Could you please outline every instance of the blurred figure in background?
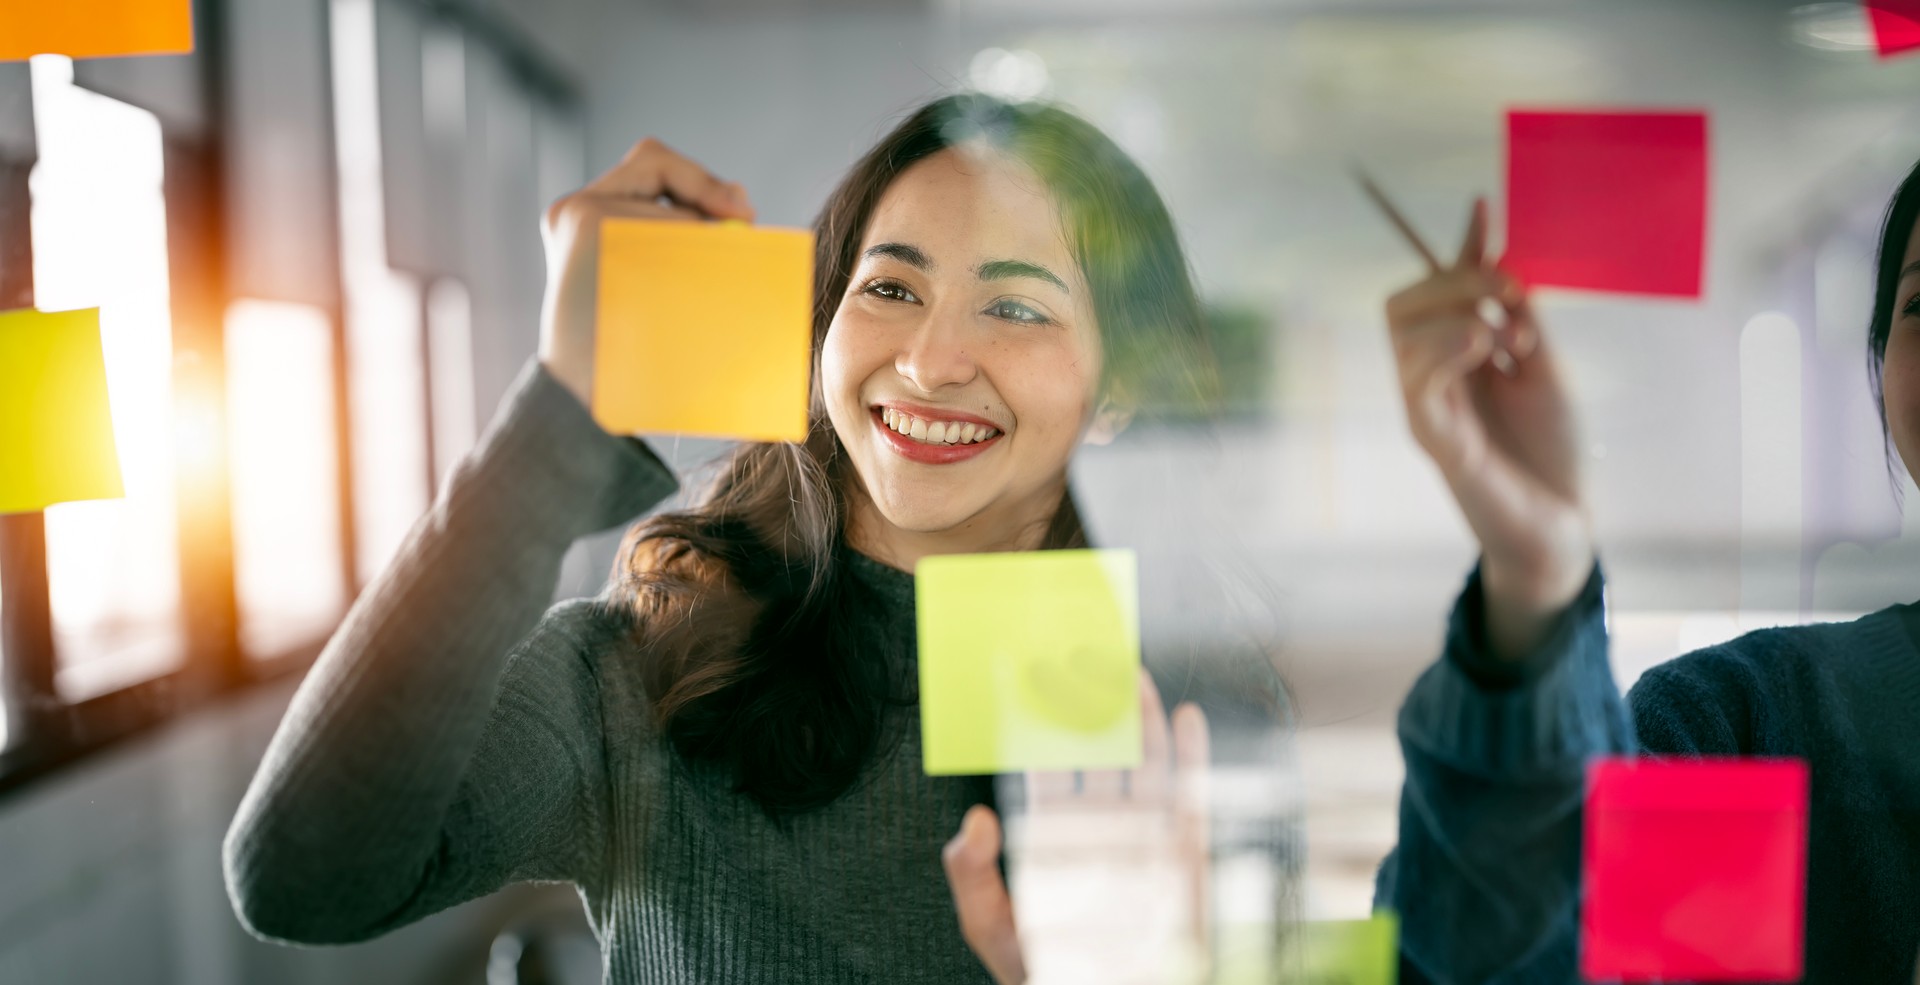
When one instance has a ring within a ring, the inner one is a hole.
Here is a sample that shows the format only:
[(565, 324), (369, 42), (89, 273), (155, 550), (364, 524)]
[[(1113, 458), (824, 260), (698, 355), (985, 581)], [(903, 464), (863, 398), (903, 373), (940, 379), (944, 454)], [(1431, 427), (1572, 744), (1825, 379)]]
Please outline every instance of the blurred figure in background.
[[(1574, 423), (1553, 354), (1520, 285), (1485, 261), (1485, 208), (1479, 204), (1456, 264), (1392, 296), (1386, 310), (1411, 429), (1444, 477), (1481, 545), (1481, 559), (1454, 608), (1441, 660), (1422, 676), (1401, 710), (1399, 732), (1407, 763), (1398, 846), (1378, 874), (1378, 902), (1402, 913), (1404, 976), (1412, 982), (1558, 982), (1575, 980), (1583, 790), (1587, 760), (1605, 754), (1796, 757), (1812, 769), (1805, 978), (1815, 982), (1909, 982), (1920, 937), (1920, 645), (1920, 603), (1893, 606), (1852, 622), (1763, 630), (1677, 659), (1645, 674), (1623, 703), (1609, 666), (1601, 574), (1578, 474)], [(1888, 447), (1920, 479), (1920, 169), (1918, 164), (1894, 194), (1882, 225), (1867, 362)], [(1479, 312), (1490, 298), (1505, 308), (1505, 327), (1497, 329)], [(1502, 348), (1515, 358), (1511, 375), (1497, 370), (1492, 358)]]

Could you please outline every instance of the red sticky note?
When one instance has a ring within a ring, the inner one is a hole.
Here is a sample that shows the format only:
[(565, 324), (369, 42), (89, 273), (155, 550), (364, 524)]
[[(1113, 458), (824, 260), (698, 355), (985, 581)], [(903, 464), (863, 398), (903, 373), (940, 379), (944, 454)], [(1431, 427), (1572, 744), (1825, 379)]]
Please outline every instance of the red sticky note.
[(1920, 0), (1865, 0), (1864, 5), (1879, 56), (1885, 58), (1920, 48)]
[(1501, 264), (1527, 284), (1694, 298), (1700, 296), (1706, 226), (1707, 179), (1707, 121), (1699, 112), (1581, 112), (1511, 111), (1508, 116), (1508, 187), (1506, 252)]
[(1662, 760), (1608, 757), (1590, 764), (1586, 799), (1580, 965), (1586, 980), (1792, 982), (1802, 975), (1809, 777), (1806, 762), (1795, 759), (1712, 759)]

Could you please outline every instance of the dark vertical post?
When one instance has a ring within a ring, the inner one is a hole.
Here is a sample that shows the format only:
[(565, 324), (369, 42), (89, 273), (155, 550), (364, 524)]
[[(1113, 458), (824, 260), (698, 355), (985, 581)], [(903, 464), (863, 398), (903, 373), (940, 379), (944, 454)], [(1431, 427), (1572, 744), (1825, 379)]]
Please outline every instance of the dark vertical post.
[[(51, 712), (57, 705), (54, 688), (55, 656), (46, 564), (46, 545), (43, 513), (0, 514), (0, 652), (0, 675), (4, 680), (9, 746), (39, 747), (54, 717)], [(30, 162), (0, 161), (0, 311), (33, 307), (32, 259), (29, 184)]]

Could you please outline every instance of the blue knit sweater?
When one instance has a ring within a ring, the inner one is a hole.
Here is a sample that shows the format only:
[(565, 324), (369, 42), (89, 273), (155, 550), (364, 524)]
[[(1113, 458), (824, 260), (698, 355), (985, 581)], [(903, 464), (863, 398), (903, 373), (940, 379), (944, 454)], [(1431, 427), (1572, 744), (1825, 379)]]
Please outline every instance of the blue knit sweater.
[(1790, 756), (1805, 759), (1812, 769), (1805, 982), (1913, 984), (1920, 943), (1920, 603), (1883, 610), (1852, 622), (1766, 630), (1684, 656), (1647, 672), (1623, 702), (1608, 667), (1602, 577), (1599, 567), (1537, 653), (1518, 665), (1493, 661), (1485, 643), (1479, 573), (1471, 575), (1450, 619), (1443, 657), (1418, 680), (1397, 723), (1408, 772), (1400, 808), (1400, 843), (1378, 873), (1377, 902), (1402, 914), (1402, 982), (1575, 982), (1582, 798), (1586, 760), (1609, 753)]

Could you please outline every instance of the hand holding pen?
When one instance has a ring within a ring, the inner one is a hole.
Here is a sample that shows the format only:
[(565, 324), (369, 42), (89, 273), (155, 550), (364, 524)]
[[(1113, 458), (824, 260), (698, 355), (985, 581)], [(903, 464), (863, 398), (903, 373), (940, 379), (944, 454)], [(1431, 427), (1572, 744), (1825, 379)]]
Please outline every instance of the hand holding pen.
[(1362, 186), (1429, 263), (1428, 276), (1394, 294), (1387, 302), (1386, 315), (1409, 423), (1416, 441), (1438, 467), (1481, 545), (1488, 634), (1495, 654), (1515, 660), (1525, 656), (1584, 585), (1595, 558), (1591, 524), (1580, 488), (1578, 431), (1557, 366), (1523, 286), (1489, 262), (1486, 253), (1487, 211), (1484, 200), (1476, 200), (1461, 248), (1452, 264), (1443, 266), (1375, 185), (1362, 177)]

